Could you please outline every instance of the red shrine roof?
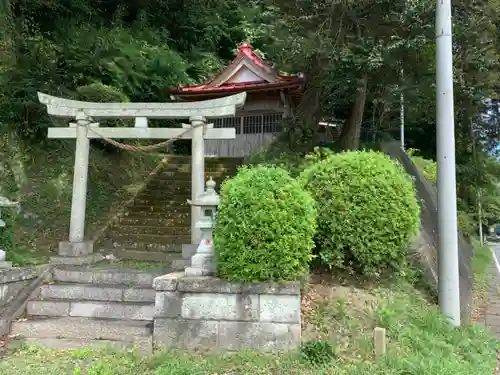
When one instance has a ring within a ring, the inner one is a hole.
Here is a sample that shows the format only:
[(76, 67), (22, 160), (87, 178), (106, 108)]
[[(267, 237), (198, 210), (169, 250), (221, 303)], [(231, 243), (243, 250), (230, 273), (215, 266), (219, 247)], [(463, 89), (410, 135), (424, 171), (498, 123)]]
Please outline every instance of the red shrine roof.
[(292, 75), (283, 75), (279, 74), (269, 65), (253, 52), (253, 47), (248, 43), (244, 43), (240, 45), (238, 53), (235, 59), (217, 76), (204, 84), (191, 86), (179, 85), (177, 89), (171, 91), (170, 94), (175, 97), (206, 95), (220, 95), (246, 91), (269, 91), (288, 90), (294, 91), (300, 89), (304, 82), (304, 78), (302, 74)]

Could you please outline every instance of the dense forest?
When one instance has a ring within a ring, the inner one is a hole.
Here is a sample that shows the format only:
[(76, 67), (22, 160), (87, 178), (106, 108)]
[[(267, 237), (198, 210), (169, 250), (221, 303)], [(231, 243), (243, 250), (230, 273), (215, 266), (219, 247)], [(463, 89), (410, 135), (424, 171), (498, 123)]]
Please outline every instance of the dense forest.
[[(0, 130), (4, 152), (13, 136), (28, 150), (46, 147), (46, 129), (52, 122), (37, 101), (36, 92), (41, 91), (64, 97), (98, 101), (168, 101), (168, 90), (180, 83), (201, 82), (214, 75), (232, 58), (239, 43), (247, 40), (266, 59), (285, 72), (304, 72), (308, 85), (293, 124), (294, 132), (285, 137), (292, 152), (308, 152), (314, 145), (308, 141), (309, 129), (321, 119), (334, 119), (344, 124), (339, 146), (350, 149), (363, 147), (363, 142), (377, 139), (383, 134), (398, 137), (400, 118), (400, 95), (405, 94), (406, 145), (427, 159), (435, 159), (435, 1), (429, 0), (212, 0), (0, 0)], [(458, 193), (462, 227), (476, 230), (478, 199), (482, 202), (487, 220), (491, 223), (500, 217), (500, 198), (498, 194), (500, 167), (493, 155), (498, 143), (498, 104), (495, 100), (500, 72), (499, 63), (500, 1), (455, 0), (453, 6), (454, 29), (455, 105)]]

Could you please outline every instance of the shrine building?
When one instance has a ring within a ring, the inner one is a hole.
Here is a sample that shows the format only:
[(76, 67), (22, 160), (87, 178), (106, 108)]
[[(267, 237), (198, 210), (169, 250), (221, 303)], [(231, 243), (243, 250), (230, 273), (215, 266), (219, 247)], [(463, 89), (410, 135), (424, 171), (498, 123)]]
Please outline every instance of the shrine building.
[(277, 72), (268, 64), (255, 54), (252, 47), (249, 43), (243, 43), (239, 48), (237, 56), (219, 75), (204, 84), (191, 86), (181, 85), (170, 92), (172, 101), (197, 101), (217, 98), (244, 92), (248, 93), (244, 107), (238, 110), (235, 117), (212, 120), (215, 128), (236, 128), (236, 139), (224, 140), (206, 140), (205, 145), (205, 156), (234, 157), (243, 157), (263, 149), (270, 145), (279, 129), (279, 124), (282, 118), (292, 115), (294, 109), (299, 102), (304, 85), (304, 77), (301, 73), (294, 75), (284, 75)]

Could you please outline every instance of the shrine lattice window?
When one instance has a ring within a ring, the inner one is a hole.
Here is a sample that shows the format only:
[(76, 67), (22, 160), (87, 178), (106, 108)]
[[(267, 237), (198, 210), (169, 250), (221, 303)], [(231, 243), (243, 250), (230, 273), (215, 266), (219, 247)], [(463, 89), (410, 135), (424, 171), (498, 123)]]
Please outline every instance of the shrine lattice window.
[(215, 128), (236, 128), (236, 134), (251, 134), (274, 133), (278, 132), (281, 121), (284, 114), (277, 112), (265, 113), (251, 114), (229, 118), (220, 118), (212, 120)]

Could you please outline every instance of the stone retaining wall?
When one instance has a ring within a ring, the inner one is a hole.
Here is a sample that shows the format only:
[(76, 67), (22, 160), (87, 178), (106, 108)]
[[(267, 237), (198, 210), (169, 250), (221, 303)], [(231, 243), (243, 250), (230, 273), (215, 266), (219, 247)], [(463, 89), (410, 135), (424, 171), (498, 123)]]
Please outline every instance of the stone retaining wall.
[(0, 310), (1, 310), (14, 299), (18, 296), (20, 292), (30, 284), (30, 281), (38, 277), (40, 273), (40, 268), (16, 268), (0, 270)]
[(154, 344), (156, 348), (215, 349), (235, 351), (244, 347), (266, 351), (275, 350), (288, 350), (296, 348), (301, 343), (301, 326), (300, 307), (301, 303), (300, 286), (297, 282), (284, 284), (268, 283), (256, 283), (248, 284), (232, 283), (213, 277), (186, 277), (182, 271), (155, 278), (153, 285), (156, 292), (154, 327)]
[(0, 336), (7, 334), (10, 330), (11, 322), (23, 313), (26, 304), (29, 298), (37, 291), (38, 287), (48, 275), (50, 268), (46, 266), (40, 266), (36, 267), (29, 267), (5, 269), (0, 270)]

